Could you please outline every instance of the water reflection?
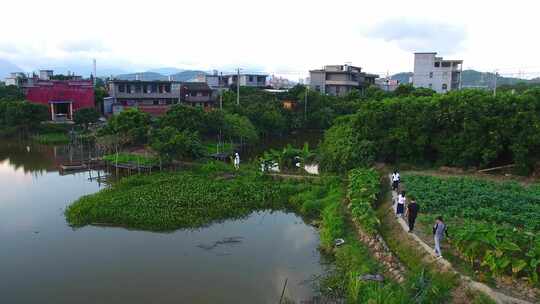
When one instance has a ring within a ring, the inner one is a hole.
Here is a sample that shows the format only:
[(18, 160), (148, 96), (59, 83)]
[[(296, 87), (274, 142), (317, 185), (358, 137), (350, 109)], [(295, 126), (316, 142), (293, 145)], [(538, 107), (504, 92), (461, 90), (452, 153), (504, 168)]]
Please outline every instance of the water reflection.
[[(305, 283), (311, 276), (321, 272), (317, 247), (319, 241), (317, 232), (294, 214), (281, 212), (256, 212), (243, 220), (228, 221), (195, 231), (183, 230), (165, 234), (126, 230), (121, 228), (90, 227), (74, 230), (67, 225), (63, 214), (65, 207), (80, 196), (98, 191), (101, 187), (84, 172), (61, 176), (55, 166), (70, 156), (68, 147), (55, 148), (35, 145), (3, 143), (0, 147), (0, 278), (1, 303), (165, 303), (278, 303), (284, 280), (289, 279), (285, 295), (292, 299), (300, 300), (309, 298), (313, 292), (310, 285)], [(205, 250), (197, 245), (211, 243), (233, 236), (241, 237), (241, 242)]]

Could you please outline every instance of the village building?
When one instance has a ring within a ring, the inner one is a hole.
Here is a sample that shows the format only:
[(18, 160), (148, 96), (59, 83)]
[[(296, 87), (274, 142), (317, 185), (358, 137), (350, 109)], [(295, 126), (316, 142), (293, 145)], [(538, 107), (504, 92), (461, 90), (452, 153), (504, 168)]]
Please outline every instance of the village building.
[(29, 78), (19, 78), (19, 85), (22, 89), (27, 101), (34, 103), (46, 105), (49, 109), (50, 117), (52, 121), (69, 121), (73, 120), (73, 116), (76, 111), (83, 108), (95, 108), (93, 79), (84, 80), (80, 77), (67, 77), (63, 80), (55, 80), (53, 77), (53, 71), (49, 70), (41, 70), (39, 76), (35, 75)]

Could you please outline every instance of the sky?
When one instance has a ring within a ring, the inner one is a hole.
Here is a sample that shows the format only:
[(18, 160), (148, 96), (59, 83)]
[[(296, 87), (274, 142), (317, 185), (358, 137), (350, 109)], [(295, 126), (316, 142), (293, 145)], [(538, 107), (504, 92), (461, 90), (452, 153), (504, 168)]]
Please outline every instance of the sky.
[(98, 75), (120, 72), (139, 72), (154, 68), (171, 67), (186, 69), (232, 71), (237, 67), (247, 70), (279, 75), (295, 80), (308, 75), (308, 71), (330, 64), (350, 63), (362, 67), (366, 72), (382, 74), (413, 71), (413, 52), (435, 51), (447, 59), (464, 59), (464, 67), (491, 72), (497, 69), (501, 75), (529, 78), (540, 76), (540, 39), (536, 39), (540, 25), (540, 0), (492, 1), (454, 0), (446, 2), (416, 0), (398, 1), (325, 0), (221, 1), (217, 0), (137, 1), (26, 0), (2, 2), (2, 17), (0, 21), (0, 59), (14, 64), (27, 72), (43, 68), (63, 67), (75, 71), (91, 71), (92, 57), (97, 59)]

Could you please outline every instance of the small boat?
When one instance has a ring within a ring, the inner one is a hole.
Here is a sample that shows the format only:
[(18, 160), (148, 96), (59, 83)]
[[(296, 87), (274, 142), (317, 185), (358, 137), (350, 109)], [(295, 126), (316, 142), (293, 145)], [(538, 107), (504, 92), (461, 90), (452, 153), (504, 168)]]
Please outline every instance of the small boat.
[(60, 167), (61, 170), (65, 171), (78, 170), (82, 170), (87, 168), (88, 167), (84, 164), (61, 164)]

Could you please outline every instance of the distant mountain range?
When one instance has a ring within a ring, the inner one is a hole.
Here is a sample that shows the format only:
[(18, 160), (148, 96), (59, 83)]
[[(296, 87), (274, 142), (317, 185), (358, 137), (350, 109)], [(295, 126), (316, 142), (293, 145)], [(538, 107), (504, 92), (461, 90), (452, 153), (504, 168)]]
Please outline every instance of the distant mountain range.
[[(462, 86), (467, 87), (482, 87), (493, 88), (494, 84), (495, 74), (488, 72), (481, 72), (473, 70), (464, 70), (462, 73)], [(511, 85), (522, 82), (523, 83), (540, 83), (540, 78), (528, 79), (523, 79), (519, 78), (498, 76), (497, 81), (497, 86), (504, 85)], [(402, 72), (391, 76), (391, 79), (397, 80), (401, 83), (407, 84), (413, 76), (413, 72)]]
[(161, 68), (151, 69), (146, 72), (152, 72), (161, 74), (166, 76), (180, 73), (181, 72), (185, 71), (186, 70), (176, 68), (174, 67), (163, 67), (165, 68)]
[(181, 71), (173, 74), (165, 75), (155, 72), (150, 71), (139, 73), (120, 74), (115, 76), (116, 79), (125, 80), (136, 80), (138, 76), (138, 80), (169, 80), (169, 76), (173, 81), (188, 81), (195, 80), (197, 76), (202, 74), (206, 74), (206, 72), (197, 70), (184, 70), (186, 71)]

